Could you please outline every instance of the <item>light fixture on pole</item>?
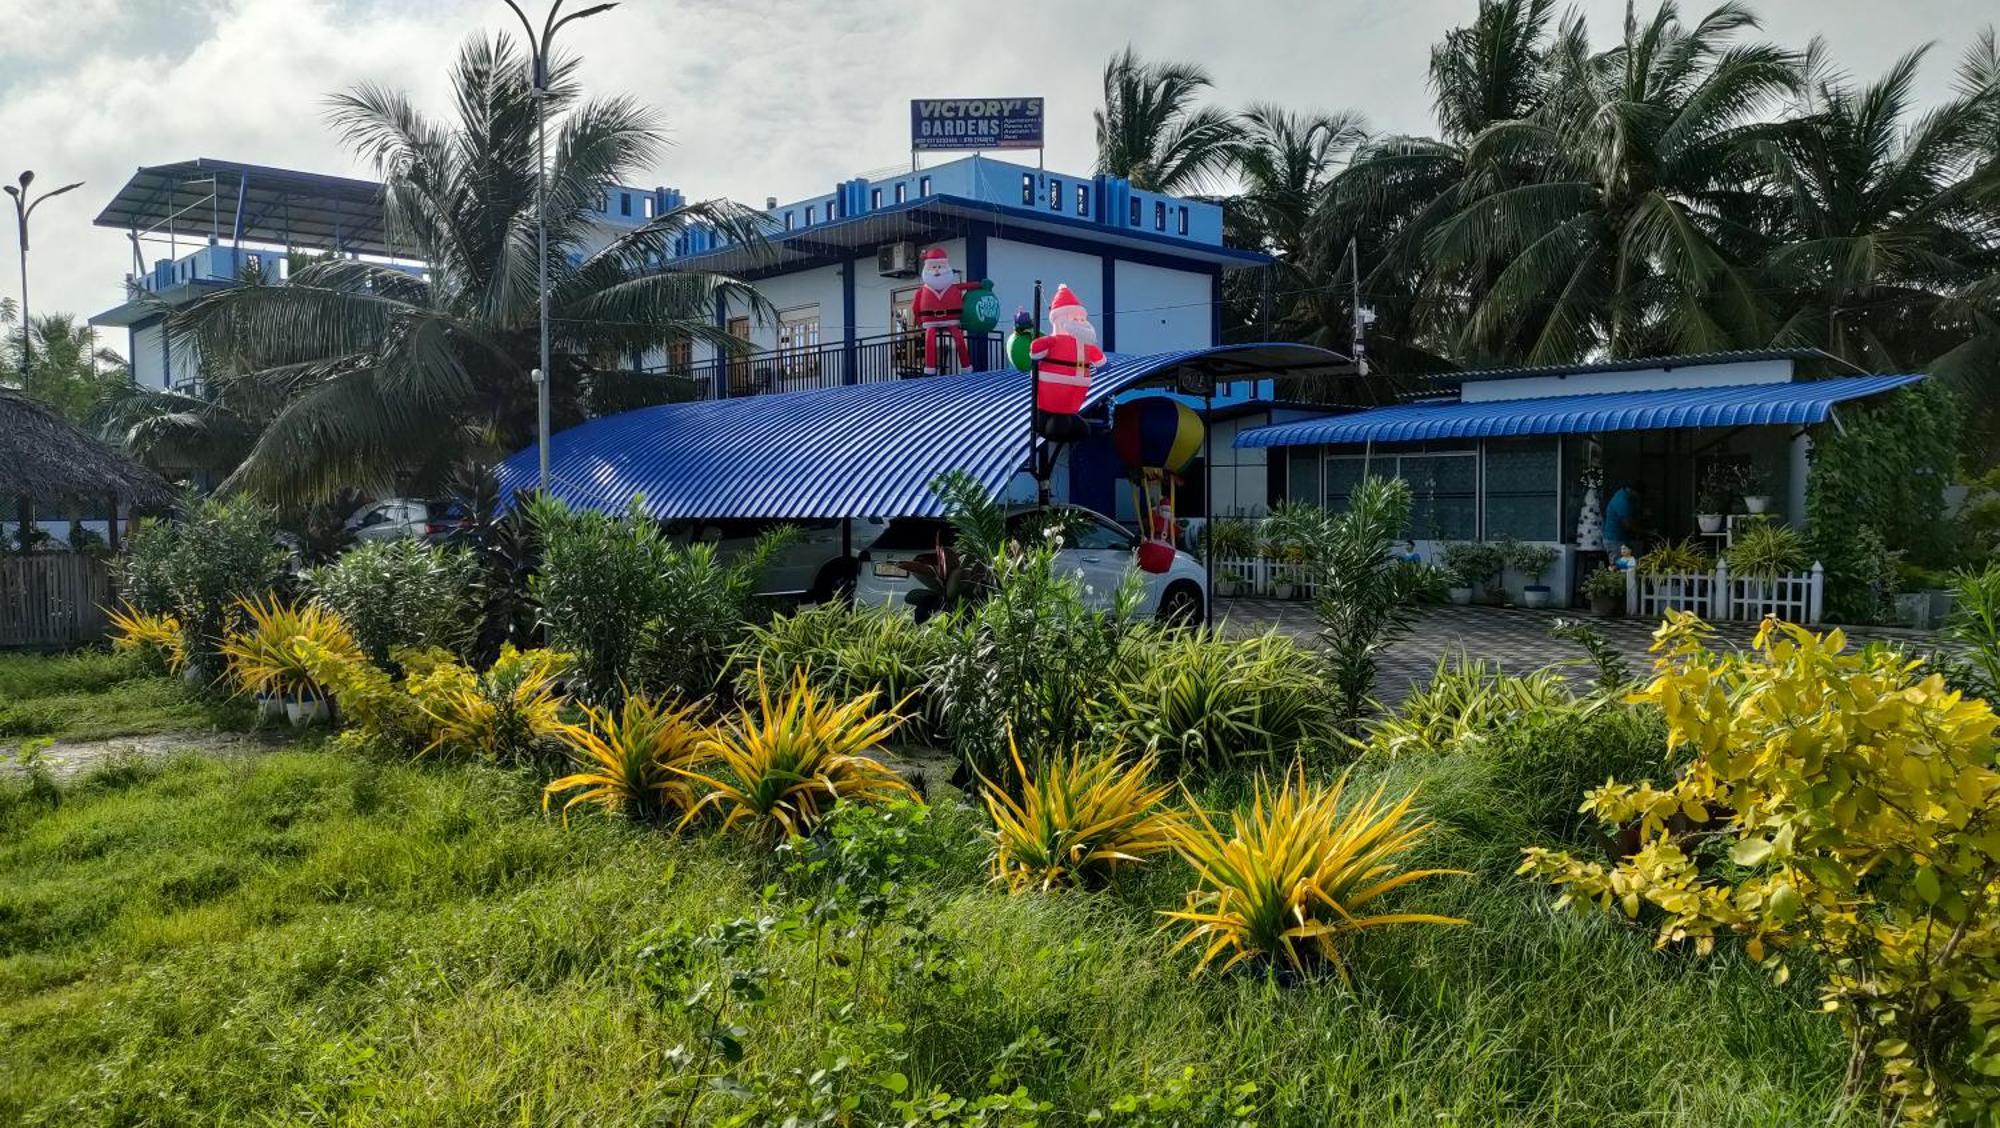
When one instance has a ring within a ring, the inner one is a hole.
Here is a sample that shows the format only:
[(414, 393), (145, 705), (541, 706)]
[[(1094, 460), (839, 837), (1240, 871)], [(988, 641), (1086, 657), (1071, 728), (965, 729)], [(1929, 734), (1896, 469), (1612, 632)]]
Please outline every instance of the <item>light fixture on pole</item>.
[(34, 199), (29, 199), (29, 189), (35, 177), (31, 170), (19, 173), (16, 185), (0, 186), (12, 198), (17, 215), (17, 227), (21, 277), (21, 301), (20, 305), (23, 340), (23, 359), (22, 368), (24, 375), (32, 364), (32, 337), (29, 306), (28, 270), (27, 259), (29, 247), (29, 220), (33, 212), (42, 202), (82, 186), (82, 182), (74, 182), (46, 192)]
[(550, 357), (548, 262), (545, 197), (546, 187), (546, 102), (549, 89), (549, 55), (555, 33), (569, 23), (616, 8), (616, 3), (601, 3), (558, 18), (565, 0), (554, 0), (539, 35), (516, 0), (503, 0), (519, 19), (526, 34), (531, 54), (531, 93), (537, 108), (536, 224), (538, 240), (539, 364), (537, 371), (537, 440), (539, 468), (539, 489), (546, 493), (550, 487), (549, 452), (551, 406), (550, 377), (553, 371)]

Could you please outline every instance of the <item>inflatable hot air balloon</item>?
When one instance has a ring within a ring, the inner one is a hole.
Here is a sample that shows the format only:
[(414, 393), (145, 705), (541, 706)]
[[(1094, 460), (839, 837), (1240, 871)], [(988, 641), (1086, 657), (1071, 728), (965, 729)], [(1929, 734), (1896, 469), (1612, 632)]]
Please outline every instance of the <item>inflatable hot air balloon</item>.
[(1166, 397), (1144, 397), (1118, 405), (1113, 416), (1113, 444), (1133, 480), (1135, 508), (1144, 532), (1137, 559), (1141, 569), (1159, 574), (1171, 567), (1175, 532), (1174, 491), (1180, 471), (1184, 470), (1199, 452), (1204, 434), (1203, 423), (1193, 409)]

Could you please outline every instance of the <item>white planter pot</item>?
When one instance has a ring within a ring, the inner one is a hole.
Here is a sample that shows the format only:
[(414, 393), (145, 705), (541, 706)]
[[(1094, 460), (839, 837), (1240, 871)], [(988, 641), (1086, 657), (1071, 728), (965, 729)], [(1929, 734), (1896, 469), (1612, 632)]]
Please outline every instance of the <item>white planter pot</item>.
[(1758, 515), (1767, 513), (1770, 509), (1773, 499), (1767, 495), (1747, 495), (1743, 498), (1746, 510), (1749, 514)]
[(1234, 579), (1226, 579), (1218, 577), (1215, 581), (1215, 587), (1216, 595), (1220, 598), (1234, 598), (1238, 595), (1239, 585)]
[(275, 719), (288, 716), (287, 701), (282, 695), (261, 693), (255, 696), (261, 716), (267, 719)]
[(1698, 526), (1702, 534), (1715, 534), (1722, 530), (1725, 520), (1725, 516), (1721, 514), (1706, 513), (1697, 515)]
[(284, 708), (290, 723), (295, 727), (303, 727), (325, 721), (330, 713), (326, 698), (287, 699)]
[(1290, 600), (1294, 598), (1295, 592), (1295, 585), (1288, 583), (1276, 583), (1273, 589), (1275, 599)]
[(1543, 585), (1530, 585), (1523, 588), (1521, 598), (1522, 606), (1532, 609), (1542, 609), (1548, 607), (1551, 601), (1551, 589)]
[(1448, 599), (1452, 604), (1462, 606), (1471, 604), (1474, 594), (1473, 588), (1468, 587), (1453, 587), (1448, 590)]

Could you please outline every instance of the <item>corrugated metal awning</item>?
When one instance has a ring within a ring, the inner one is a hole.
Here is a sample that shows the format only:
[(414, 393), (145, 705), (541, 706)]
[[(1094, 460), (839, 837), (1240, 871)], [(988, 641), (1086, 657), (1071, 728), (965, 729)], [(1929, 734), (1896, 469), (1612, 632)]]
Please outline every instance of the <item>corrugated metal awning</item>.
[[(640, 496), (647, 511), (660, 518), (773, 518), (810, 519), (936, 515), (940, 509), (928, 485), (947, 470), (967, 470), (992, 492), (1000, 492), (1026, 462), (1031, 389), (1030, 376), (1012, 370), (847, 386), (795, 393), (657, 406), (604, 417), (558, 433), (550, 442), (551, 493), (574, 507), (622, 510)], [(1205, 367), (1223, 381), (1338, 369), (1346, 359), (1316, 347), (1293, 344), (1254, 344), (1144, 355), (1113, 354), (1092, 376), (1090, 405), (1147, 381), (1170, 378), (1183, 366)], [(535, 446), (512, 455), (498, 470), (503, 497), (535, 488), (539, 469)]]
[(1683, 428), (1708, 428), (1759, 425), (1803, 425), (1824, 422), (1834, 404), (1887, 392), (1922, 379), (1921, 375), (1877, 375), (1800, 382), (1587, 394), (1467, 403), (1441, 402), (1401, 405), (1251, 429), (1236, 436), (1236, 447), (1269, 447), (1392, 443)]

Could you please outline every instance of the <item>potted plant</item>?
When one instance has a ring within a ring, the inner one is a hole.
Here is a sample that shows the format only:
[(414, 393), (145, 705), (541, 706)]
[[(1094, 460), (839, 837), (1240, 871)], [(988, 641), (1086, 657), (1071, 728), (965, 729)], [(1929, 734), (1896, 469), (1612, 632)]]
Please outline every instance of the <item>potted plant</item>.
[(1665, 596), (1679, 609), (1697, 609), (1683, 606), (1679, 601), (1688, 593), (1686, 579), (1713, 572), (1713, 563), (1705, 547), (1692, 537), (1680, 542), (1670, 542), (1656, 546), (1639, 559), (1636, 566), (1641, 574), (1659, 583)]
[(1753, 515), (1762, 515), (1770, 512), (1773, 502), (1772, 497), (1767, 493), (1773, 476), (1767, 467), (1757, 463), (1742, 463), (1739, 474), (1741, 491), (1746, 512)]
[(1720, 461), (1709, 462), (1698, 489), (1696, 518), (1700, 531), (1705, 534), (1714, 534), (1722, 531), (1735, 493), (1736, 477), (1729, 465)]
[(276, 600), (245, 599), (236, 604), (243, 625), (227, 634), (220, 652), (239, 691), (255, 696), (268, 713), (274, 713), (270, 700), (282, 701), (285, 714), (294, 726), (303, 726), (329, 719), (332, 706), (315, 673), (335, 663), (365, 664), (367, 659), (342, 619), (314, 604), (287, 606)]
[(1454, 542), (1445, 546), (1442, 552), (1442, 566), (1450, 578), (1448, 597), (1453, 604), (1466, 605), (1472, 602), (1476, 593), (1483, 590), (1488, 580), (1501, 570), (1502, 563), (1497, 548), (1478, 542)]
[(1554, 546), (1514, 542), (1509, 544), (1507, 564), (1527, 581), (1522, 590), (1522, 604), (1527, 608), (1540, 609), (1550, 606), (1552, 597), (1551, 589), (1541, 582), (1548, 569), (1553, 566), (1559, 554)]
[(1329, 526), (1332, 516), (1323, 508), (1309, 503), (1286, 501), (1275, 506), (1263, 526), (1264, 555), (1276, 565), (1273, 581), (1273, 593), (1277, 599), (1290, 600), (1298, 594), (1297, 575), (1309, 558), (1312, 545), (1319, 534)]
[(1197, 548), (1203, 562), (1210, 561), (1210, 549), (1216, 570), (1213, 580), (1218, 598), (1231, 598), (1241, 593), (1242, 581), (1232, 565), (1254, 558), (1258, 548), (1256, 530), (1249, 524), (1242, 521), (1213, 519), (1203, 524)]
[(1767, 517), (1747, 523), (1739, 532), (1724, 557), (1731, 574), (1735, 579), (1756, 581), (1759, 586), (1759, 596), (1767, 611), (1772, 600), (1772, 586), (1780, 576), (1802, 572), (1808, 565), (1807, 549), (1799, 532), (1788, 525)]
[(1598, 568), (1587, 577), (1581, 586), (1582, 592), (1589, 601), (1593, 614), (1603, 617), (1615, 617), (1624, 605), (1627, 588), (1627, 576), (1623, 570), (1606, 565)]

